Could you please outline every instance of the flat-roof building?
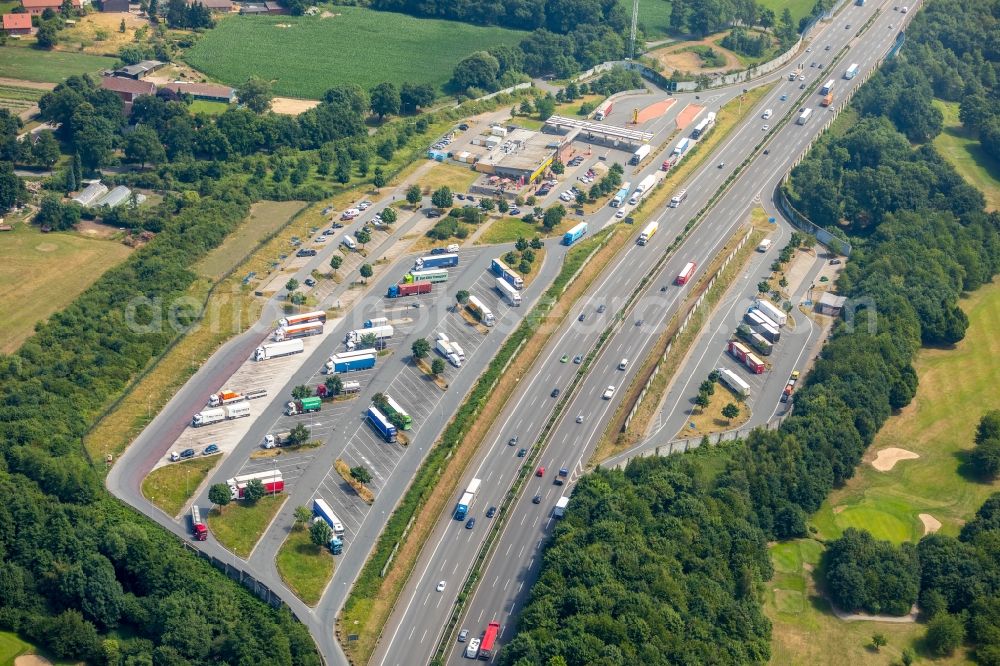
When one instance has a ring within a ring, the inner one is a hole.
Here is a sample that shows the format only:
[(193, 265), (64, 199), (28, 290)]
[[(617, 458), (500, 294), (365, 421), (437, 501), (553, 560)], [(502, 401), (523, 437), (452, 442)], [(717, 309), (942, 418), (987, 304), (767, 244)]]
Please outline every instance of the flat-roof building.
[[(507, 134), (504, 140), (476, 163), (476, 170), (483, 173), (492, 174), (518, 182), (523, 186), (538, 179), (552, 163), (562, 143), (561, 137), (544, 134), (524, 129), (515, 129)], [(484, 143), (488, 146), (500, 137), (492, 136)]]

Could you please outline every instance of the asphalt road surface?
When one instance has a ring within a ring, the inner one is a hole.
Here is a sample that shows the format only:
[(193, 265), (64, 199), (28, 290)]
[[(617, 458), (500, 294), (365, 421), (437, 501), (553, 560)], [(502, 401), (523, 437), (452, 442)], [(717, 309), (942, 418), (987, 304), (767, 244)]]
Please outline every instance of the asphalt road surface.
[[(536, 371), (505, 409), (463, 485), (478, 477), (482, 483), (469, 515), (480, 517), (478, 526), (470, 531), (449, 515), (442, 516), (403, 593), (372, 661), (377, 665), (425, 663), (429, 662), (490, 523), (483, 516), (489, 506), (499, 505), (514, 480), (521, 463), (514, 449), (533, 444), (556, 402), (549, 396), (553, 388), (568, 386), (577, 367), (559, 362), (563, 355), (587, 354), (625, 297), (692, 216), (761, 139), (763, 109), (774, 108), (774, 116), (767, 121), (773, 127), (783, 115), (798, 116), (799, 81), (789, 82), (786, 73), (798, 65), (797, 60), (779, 73), (779, 83), (758, 106), (754, 115), (706, 161), (706, 166), (687, 183), (688, 200), (677, 209), (666, 209), (659, 217), (660, 229), (649, 245), (628, 248), (618, 263), (600, 278), (580, 309), (585, 321), (571, 320), (555, 335), (539, 361)], [(791, 122), (780, 130), (769, 130), (769, 155), (759, 155), (649, 285), (647, 294), (620, 325), (563, 412), (537, 464), (545, 469), (543, 477), (532, 476), (521, 496), (510, 506), (503, 530), (459, 625), (477, 637), (493, 619), (501, 623), (501, 643), (513, 634), (512, 622), (539, 569), (537, 560), (552, 525), (551, 510), (559, 496), (569, 493), (569, 487), (553, 485), (558, 468), (570, 469), (570, 484), (578, 476), (618, 399), (658, 333), (678, 307), (687, 288), (673, 286), (673, 279), (688, 260), (706, 267), (756, 203), (768, 197), (780, 179), (813, 140), (828, 118), (815, 93), (803, 105), (817, 109), (805, 127)], [(858, 40), (854, 35), (876, 8), (849, 6), (812, 40), (810, 52), (798, 60), (806, 60), (808, 80), (834, 78), (841, 95), (846, 87), (857, 85), (893, 43), (896, 33), (887, 24), (900, 22), (889, 6), (888, 17), (883, 16)], [(783, 384), (782, 373), (800, 360), (799, 354), (779, 351), (781, 362), (770, 374)], [(841, 47), (851, 42), (851, 49), (834, 70), (807, 67), (811, 60), (828, 63)], [(843, 81), (841, 70), (858, 61), (862, 74), (854, 81)], [(761, 386), (763, 413), (772, 414), (770, 386)], [(456, 643), (448, 660), (460, 660), (465, 645)], [(601, 397), (609, 385), (616, 388), (610, 401)], [(705, 348), (719, 342), (711, 336), (702, 336)], [(622, 358), (631, 359), (625, 371), (617, 369)], [(518, 447), (507, 446), (509, 437), (519, 436)], [(442, 593), (434, 588), (442, 580), (448, 584)], [(601, 316), (595, 310), (603, 303), (608, 310)], [(697, 349), (691, 358), (709, 358)]]

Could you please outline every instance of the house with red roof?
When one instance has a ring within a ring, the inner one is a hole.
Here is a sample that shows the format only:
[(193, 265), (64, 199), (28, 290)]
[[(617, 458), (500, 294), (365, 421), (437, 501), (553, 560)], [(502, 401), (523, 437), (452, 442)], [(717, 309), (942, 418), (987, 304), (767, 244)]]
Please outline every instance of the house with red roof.
[(3, 29), (7, 35), (26, 35), (30, 34), (32, 29), (31, 14), (21, 13), (23, 14), (4, 14), (2, 18), (3, 24)]
[[(32, 16), (36, 16), (40, 15), (47, 9), (51, 9), (56, 12), (60, 11), (62, 4), (62, 0), (22, 0), (22, 4), (28, 14)], [(82, 8), (82, 0), (71, 0), (72, 6), (76, 9)]]

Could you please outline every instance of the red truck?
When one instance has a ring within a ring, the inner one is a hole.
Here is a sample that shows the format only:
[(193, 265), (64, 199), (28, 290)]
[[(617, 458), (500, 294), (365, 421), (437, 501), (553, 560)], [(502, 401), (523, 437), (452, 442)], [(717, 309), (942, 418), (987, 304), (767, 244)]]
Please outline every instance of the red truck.
[(280, 470), (275, 470), (238, 476), (230, 479), (226, 482), (230, 489), (232, 499), (237, 500), (242, 499), (246, 488), (249, 482), (253, 480), (260, 480), (264, 487), (266, 494), (271, 495), (279, 493), (284, 490), (284, 482)]
[(752, 353), (747, 353), (745, 358), (744, 363), (750, 370), (756, 374), (761, 374), (765, 372), (766, 367), (759, 357)]
[(675, 284), (679, 286), (686, 284), (693, 275), (696, 269), (696, 264), (693, 262), (688, 262), (675, 279)]
[(746, 363), (746, 357), (750, 354), (750, 350), (746, 346), (739, 342), (731, 339), (728, 344), (728, 352), (735, 358), (742, 363)]
[(490, 660), (499, 632), (500, 626), (497, 621), (492, 621), (488, 626), (483, 636), (480, 647), (478, 658), (481, 660)]
[(208, 531), (206, 526), (202, 521), (199, 508), (197, 505), (193, 505), (191, 509), (191, 517), (193, 536), (195, 541), (206, 541), (208, 536)]
[(419, 281), (421, 282), (403, 283), (389, 286), (387, 293), (387, 298), (394, 298), (406, 296), (431, 293), (432, 289), (432, 283), (428, 281)]

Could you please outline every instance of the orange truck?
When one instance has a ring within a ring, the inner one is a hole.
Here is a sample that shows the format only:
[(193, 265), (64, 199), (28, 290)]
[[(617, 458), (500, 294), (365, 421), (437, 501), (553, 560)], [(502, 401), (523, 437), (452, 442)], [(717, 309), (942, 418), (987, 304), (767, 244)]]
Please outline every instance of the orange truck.
[(830, 106), (833, 101), (833, 93), (827, 93), (821, 102), (821, 106), (826, 107)]

